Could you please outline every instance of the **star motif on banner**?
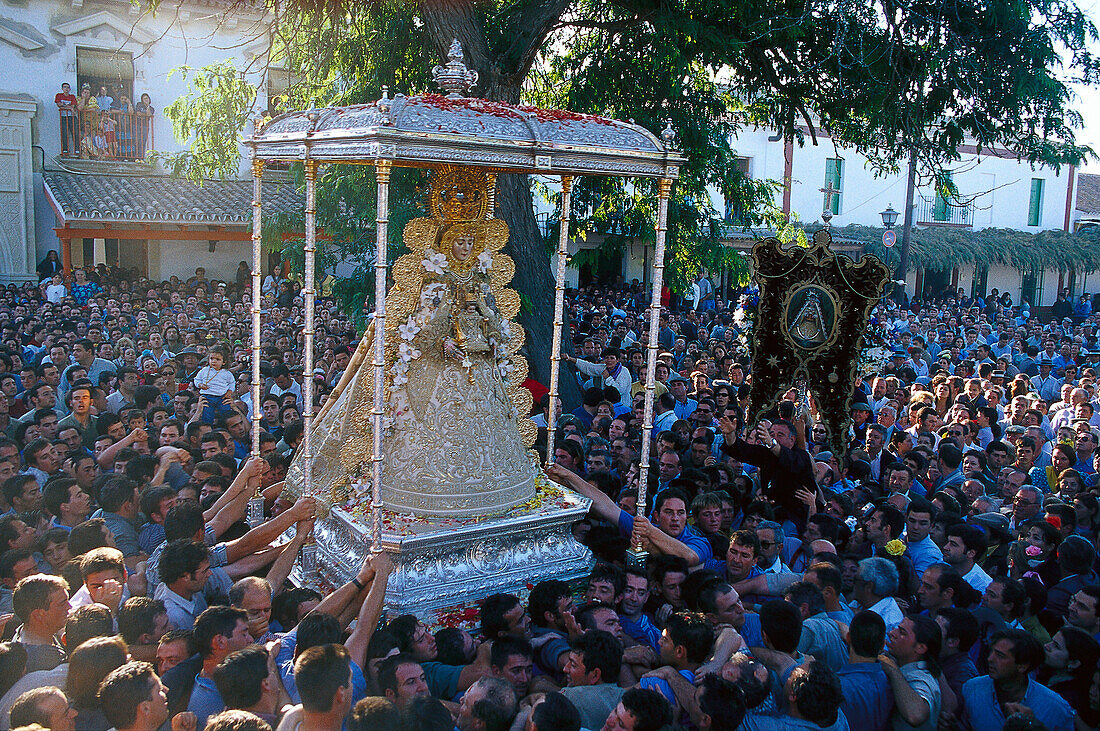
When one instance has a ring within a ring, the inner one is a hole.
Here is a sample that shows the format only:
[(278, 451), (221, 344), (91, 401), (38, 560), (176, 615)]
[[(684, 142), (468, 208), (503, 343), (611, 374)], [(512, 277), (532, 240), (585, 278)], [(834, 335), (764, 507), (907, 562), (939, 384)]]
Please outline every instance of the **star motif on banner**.
[(774, 368), (778, 365), (778, 358), (773, 355), (767, 359), (768, 365)]

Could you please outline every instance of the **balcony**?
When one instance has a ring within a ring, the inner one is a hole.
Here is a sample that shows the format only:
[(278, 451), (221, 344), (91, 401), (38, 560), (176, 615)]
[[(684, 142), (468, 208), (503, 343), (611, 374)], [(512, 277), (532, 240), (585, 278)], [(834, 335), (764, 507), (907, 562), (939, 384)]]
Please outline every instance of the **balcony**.
[(973, 226), (974, 209), (973, 204), (954, 204), (949, 200), (938, 196), (934, 198), (926, 198), (922, 196), (915, 204), (915, 221), (917, 225), (938, 226), (961, 228), (969, 228)]
[(143, 162), (148, 152), (154, 148), (152, 115), (116, 110), (96, 110), (60, 111), (61, 158), (120, 162)]

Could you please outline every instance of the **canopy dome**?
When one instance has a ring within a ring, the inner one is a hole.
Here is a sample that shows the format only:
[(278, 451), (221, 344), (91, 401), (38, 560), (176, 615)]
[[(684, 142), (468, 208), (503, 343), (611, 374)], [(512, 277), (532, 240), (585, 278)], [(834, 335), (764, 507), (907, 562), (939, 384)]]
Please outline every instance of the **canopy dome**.
[(446, 96), (435, 94), (385, 96), (370, 104), (291, 112), (276, 117), (248, 141), (256, 158), (269, 160), (312, 159), (335, 162), (387, 160), (398, 166), (474, 165), (506, 172), (537, 172), (545, 174), (675, 178), (684, 159), (671, 147), (675, 134), (668, 127), (660, 138), (638, 125), (591, 115), (495, 102), (458, 94), (475, 76), (461, 64), (461, 49), (453, 45), (449, 65), (435, 69), (438, 82), (453, 93)]

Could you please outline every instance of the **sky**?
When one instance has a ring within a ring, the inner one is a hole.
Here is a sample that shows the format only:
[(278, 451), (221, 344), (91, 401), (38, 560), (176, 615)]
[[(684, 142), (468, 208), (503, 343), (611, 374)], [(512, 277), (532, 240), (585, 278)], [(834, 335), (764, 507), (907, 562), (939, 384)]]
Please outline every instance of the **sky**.
[[(1078, 97), (1074, 100), (1074, 107), (1080, 112), (1084, 119), (1084, 127), (1078, 131), (1077, 143), (1091, 146), (1100, 155), (1100, 86), (1084, 87), (1076, 84), (1073, 88)], [(1079, 0), (1079, 7), (1088, 14), (1094, 23), (1100, 26), (1100, 0)], [(1087, 162), (1083, 169), (1087, 173), (1100, 174), (1100, 161), (1094, 161)], [(1100, 54), (1100, 43), (1094, 42), (1091, 47), (1094, 53)]]

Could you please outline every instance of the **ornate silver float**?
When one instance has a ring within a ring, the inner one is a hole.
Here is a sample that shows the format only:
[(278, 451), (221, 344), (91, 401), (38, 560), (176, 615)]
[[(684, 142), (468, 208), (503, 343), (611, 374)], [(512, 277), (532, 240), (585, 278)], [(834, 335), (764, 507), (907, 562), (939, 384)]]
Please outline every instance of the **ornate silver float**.
[[(561, 176), (563, 195), (557, 258), (550, 391), (551, 404), (558, 395), (569, 216), (574, 175), (658, 178), (658, 203), (643, 430), (652, 429), (658, 318), (662, 284), (668, 197), (684, 159), (672, 148), (676, 137), (669, 125), (659, 137), (638, 125), (595, 116), (493, 102), (468, 95), (478, 75), (465, 67), (457, 40), (451, 46), (448, 62), (432, 71), (444, 94), (387, 95), (370, 104), (292, 112), (277, 116), (245, 142), (252, 150), (254, 179), (259, 180), (267, 161), (298, 161), (306, 165), (306, 238), (310, 248), (317, 242), (313, 213), (318, 165), (348, 163), (371, 164), (377, 169), (376, 296), (372, 342), (361, 343), (352, 365), (373, 368), (369, 471), (349, 476), (346, 493), (318, 495), (313, 481), (314, 461), (325, 457), (314, 452), (312, 404), (303, 416), (306, 431), (294, 473), (302, 492), (316, 495), (326, 510), (314, 529), (315, 541), (305, 547), (295, 577), (298, 582), (337, 585), (350, 579), (369, 551), (391, 551), (397, 568), (389, 580), (386, 603), (391, 612), (412, 612), (434, 625), (446, 623), (488, 594), (500, 591), (523, 593), (531, 585), (547, 578), (577, 579), (591, 570), (591, 554), (571, 537), (571, 525), (586, 514), (590, 502), (540, 477), (535, 496), (494, 515), (454, 518), (387, 511), (382, 432), (387, 428), (387, 369), (395, 361), (386, 339), (397, 323), (387, 323), (386, 261), (390, 172), (393, 166), (438, 169), (455, 166), (480, 171), (489, 181), (490, 219), (497, 175), (507, 173)], [(649, 440), (643, 440), (639, 509), (644, 511)], [(306, 308), (313, 308), (314, 271), (307, 265), (305, 282)], [(262, 204), (256, 184), (253, 221), (258, 241)], [(258, 311), (254, 312), (253, 355), (260, 353)], [(306, 374), (313, 373), (313, 353), (307, 345), (303, 365)], [(258, 282), (260, 251), (254, 244), (253, 284)], [(550, 423), (547, 443), (554, 444), (554, 423)], [(259, 388), (258, 369), (254, 369), (254, 395)], [(338, 403), (343, 383), (330, 401)], [(326, 416), (327, 402), (316, 419)]]

